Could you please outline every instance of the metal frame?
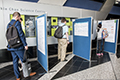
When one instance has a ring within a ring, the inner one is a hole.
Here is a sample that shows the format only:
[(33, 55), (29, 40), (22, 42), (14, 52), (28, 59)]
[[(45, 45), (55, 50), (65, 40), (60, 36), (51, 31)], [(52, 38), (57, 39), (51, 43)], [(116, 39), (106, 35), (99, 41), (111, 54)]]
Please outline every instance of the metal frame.
[(118, 35), (119, 25), (119, 19), (117, 19), (118, 21), (117, 30), (117, 34), (116, 45), (116, 49), (115, 54), (117, 54), (117, 48), (118, 42), (117, 44), (118, 39)]

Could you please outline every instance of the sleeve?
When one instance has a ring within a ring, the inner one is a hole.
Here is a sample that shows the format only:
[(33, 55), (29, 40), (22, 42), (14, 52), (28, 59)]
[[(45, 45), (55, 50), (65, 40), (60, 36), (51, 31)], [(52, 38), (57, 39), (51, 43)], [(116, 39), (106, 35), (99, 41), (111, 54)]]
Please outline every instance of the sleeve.
[(68, 26), (66, 26), (65, 31), (65, 33), (68, 32)]
[(24, 46), (27, 46), (26, 39), (22, 30), (21, 23), (19, 21), (18, 24), (16, 27), (18, 31), (19, 36)]

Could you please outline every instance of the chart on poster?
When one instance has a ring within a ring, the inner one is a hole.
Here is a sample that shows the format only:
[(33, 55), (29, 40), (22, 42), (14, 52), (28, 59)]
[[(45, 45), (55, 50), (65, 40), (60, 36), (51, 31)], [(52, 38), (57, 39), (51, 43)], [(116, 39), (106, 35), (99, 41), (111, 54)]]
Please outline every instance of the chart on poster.
[(115, 36), (116, 24), (116, 20), (108, 20), (106, 21), (102, 21), (102, 24), (103, 28), (107, 30), (108, 34), (108, 36), (105, 40), (106, 42), (110, 42), (114, 43), (115, 41)]
[(88, 22), (78, 22), (80, 23), (75, 23), (74, 27), (75, 31), (74, 32), (75, 36), (88, 36)]
[(42, 18), (38, 18), (37, 23), (37, 25), (38, 29), (37, 27), (38, 31), (37, 30), (38, 33), (38, 50), (41, 51), (45, 56), (45, 25), (44, 21), (45, 21), (44, 17), (40, 17)]

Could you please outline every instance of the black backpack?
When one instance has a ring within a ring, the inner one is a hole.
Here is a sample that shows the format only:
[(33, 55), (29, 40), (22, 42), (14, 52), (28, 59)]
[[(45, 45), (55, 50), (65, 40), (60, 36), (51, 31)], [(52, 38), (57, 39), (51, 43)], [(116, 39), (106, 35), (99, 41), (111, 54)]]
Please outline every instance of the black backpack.
[(15, 26), (16, 20), (13, 24), (13, 25), (8, 24), (10, 25), (8, 25), (9, 27), (6, 32), (6, 38), (10, 47), (11, 48), (15, 48), (20, 46), (23, 45), (21, 40), (20, 39), (19, 35), (18, 34), (17, 28)]
[(60, 39), (63, 37), (63, 26), (59, 27), (58, 27), (55, 32), (54, 37)]

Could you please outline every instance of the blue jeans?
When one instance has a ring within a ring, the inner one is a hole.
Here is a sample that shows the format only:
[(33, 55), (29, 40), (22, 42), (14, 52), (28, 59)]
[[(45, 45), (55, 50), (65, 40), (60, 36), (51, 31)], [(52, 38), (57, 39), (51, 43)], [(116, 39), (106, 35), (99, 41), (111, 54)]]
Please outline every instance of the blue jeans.
[(13, 63), (14, 73), (16, 77), (16, 78), (20, 78), (20, 72), (18, 68), (18, 62), (20, 58), (21, 62), (23, 62), (24, 50), (17, 50), (15, 51), (11, 51), (11, 52), (13, 59)]

